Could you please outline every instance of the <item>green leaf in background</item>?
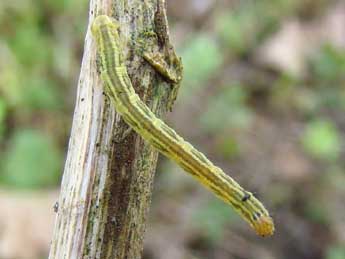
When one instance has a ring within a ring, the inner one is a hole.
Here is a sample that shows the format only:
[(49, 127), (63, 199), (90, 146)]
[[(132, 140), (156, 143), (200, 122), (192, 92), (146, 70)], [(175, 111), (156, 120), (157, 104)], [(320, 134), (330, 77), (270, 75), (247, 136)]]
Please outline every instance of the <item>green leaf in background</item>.
[(306, 204), (305, 209), (305, 216), (313, 222), (320, 224), (327, 224), (329, 221), (329, 214), (327, 211), (326, 207), (319, 201), (321, 200), (315, 200), (309, 199)]
[(341, 142), (339, 133), (334, 125), (331, 121), (319, 119), (308, 123), (308, 124), (302, 137), (302, 143), (305, 150), (310, 154), (315, 157), (320, 159), (331, 160), (337, 159), (339, 155), (341, 147)]
[[(318, 95), (319, 106), (328, 108), (336, 110), (339, 109), (344, 109), (345, 107), (345, 93), (344, 95), (345, 88), (341, 88), (336, 86), (333, 86), (328, 84), (328, 86), (320, 86), (324, 88), (319, 90)], [(339, 87), (341, 83), (342, 84), (343, 83), (339, 82)]]
[(197, 87), (202, 87), (210, 76), (215, 73), (222, 63), (222, 57), (221, 52), (219, 48), (215, 42), (210, 36), (204, 35), (198, 35), (194, 37), (182, 51), (182, 57), (184, 68), (183, 88), (181, 86), (181, 95), (184, 96), (194, 93)]
[(39, 18), (40, 17), (39, 10), (41, 10), (40, 6), (36, 4), (35, 5), (35, 1), (29, 0), (3, 0), (1, 1), (0, 10), (0, 24), (5, 21), (5, 24), (7, 19), (13, 19), (13, 23), (10, 24), (16, 26), (16, 24), (21, 23), (31, 24), (33, 26), (37, 26), (36, 22)]
[[(275, 80), (270, 93), (269, 100), (270, 104), (274, 110), (284, 111), (285, 110), (290, 109), (296, 105), (296, 103), (304, 102), (306, 100), (303, 100), (304, 95), (299, 95), (298, 81), (293, 77), (287, 73), (283, 73)], [(298, 106), (302, 106), (300, 103)], [(312, 107), (315, 104), (311, 104)], [(296, 96), (299, 96), (297, 99)]]
[(60, 97), (54, 84), (54, 82), (48, 79), (43, 76), (35, 75), (31, 75), (33, 76), (29, 77), (27, 83), (23, 89), (23, 105), (30, 109), (38, 109), (55, 110), (61, 107), (62, 102)]
[(240, 153), (240, 149), (239, 144), (234, 136), (228, 135), (223, 135), (217, 142), (217, 146), (216, 144), (217, 150), (225, 159), (232, 158), (238, 157), (238, 156)]
[(83, 11), (87, 11), (86, 7), (87, 7), (85, 0), (58, 0), (60, 1), (52, 0), (40, 0), (46, 4), (47, 9), (55, 13), (62, 13), (66, 15), (66, 16), (75, 14), (78, 19), (79, 12)]
[(14, 56), (9, 49), (6, 44), (0, 44), (0, 68), (0, 90), (9, 106), (22, 109), (22, 108), (37, 109), (43, 109), (52, 110), (61, 107), (62, 102), (54, 82), (45, 72), (35, 72), (29, 69), (28, 67), (19, 65)]
[(21, 68), (16, 59), (14, 55), (11, 51), (6, 43), (0, 40), (0, 89), (1, 95), (8, 104), (9, 106), (13, 106), (21, 102), (22, 98), (22, 95), (20, 87), (21, 75)]
[[(343, 167), (342, 168), (339, 164), (333, 163), (328, 169), (328, 171), (326, 175), (325, 176), (325, 180), (330, 188), (333, 190), (338, 190), (340, 194), (341, 193), (345, 193), (345, 171)], [(338, 197), (341, 198), (341, 196)]]
[(17, 25), (15, 36), (10, 40), (10, 44), (11, 48), (15, 54), (19, 62), (24, 65), (30, 67), (30, 69), (35, 68), (40, 68), (44, 69), (50, 61), (51, 59), (52, 44), (50, 43), (50, 39), (42, 32), (38, 26), (33, 26), (29, 24), (22, 23)]
[(72, 6), (74, 1), (68, 0), (61, 0), (57, 1), (53, 0), (48, 0), (46, 1), (47, 7), (53, 11), (57, 12), (61, 11), (60, 12), (68, 9)]
[(345, 246), (332, 246), (328, 248), (326, 256), (326, 259), (345, 259)]
[(6, 116), (7, 105), (5, 101), (5, 100), (0, 97), (0, 124), (3, 120), (4, 122), (4, 120)]
[(5, 121), (5, 120), (7, 113), (7, 105), (5, 101), (0, 97), (0, 141), (1, 139), (3, 134), (6, 128)]
[(215, 29), (226, 48), (233, 54), (244, 54), (248, 52), (260, 42), (265, 39), (270, 35), (272, 31), (276, 30), (282, 17), (290, 15), (299, 4), (299, 0), (278, 0), (274, 1), (268, 0), (263, 0), (259, 1), (242, 1), (238, 4), (236, 9), (229, 11), (218, 16), (216, 20)]
[(196, 227), (203, 229), (207, 237), (210, 241), (215, 243), (219, 241), (222, 237), (224, 233), (225, 227), (227, 224), (235, 222), (239, 217), (232, 209), (223, 202), (213, 197), (212, 200), (207, 202), (196, 211), (193, 217), (193, 221)]
[(216, 30), (223, 41), (227, 48), (231, 50), (231, 52), (237, 54), (241, 54), (245, 52), (249, 47), (252, 43), (255, 30), (257, 29), (253, 20), (255, 17), (251, 13), (245, 12), (237, 12), (236, 14), (234, 13), (225, 14), (220, 16), (219, 17), (216, 22)]
[(9, 147), (4, 155), (2, 172), (0, 173), (0, 177), (2, 184), (18, 188), (28, 188), (45, 187), (57, 184), (61, 170), (62, 158), (61, 154), (50, 138), (38, 131), (32, 130), (23, 130), (15, 133), (12, 138)]
[(232, 85), (227, 87), (217, 95), (211, 98), (206, 111), (201, 117), (200, 120), (202, 126), (204, 130), (211, 132), (217, 132), (221, 129), (233, 128), (236, 129), (243, 129), (249, 127), (251, 123), (253, 115), (251, 111), (248, 106), (246, 106), (247, 93), (245, 91), (242, 86), (236, 85)]
[(331, 45), (325, 45), (317, 54), (315, 58), (311, 60), (311, 64), (313, 72), (314, 72), (316, 77), (320, 80), (331, 81), (337, 80), (345, 78), (345, 50), (340, 50), (336, 48)]

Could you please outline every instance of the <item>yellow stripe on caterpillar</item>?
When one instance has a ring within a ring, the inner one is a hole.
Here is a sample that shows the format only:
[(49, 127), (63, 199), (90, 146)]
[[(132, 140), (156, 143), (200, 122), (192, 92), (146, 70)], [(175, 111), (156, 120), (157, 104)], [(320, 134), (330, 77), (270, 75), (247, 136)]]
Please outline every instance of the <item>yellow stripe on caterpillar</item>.
[(253, 227), (257, 234), (264, 236), (269, 236), (273, 234), (274, 230), (274, 226), (273, 221), (268, 212), (259, 200), (251, 193), (243, 189), (239, 184), (217, 167), (202, 154), (182, 138), (171, 128), (161, 120), (155, 116), (151, 110), (143, 103), (135, 92), (127, 72), (122, 51), (120, 47), (120, 38), (117, 30), (119, 27), (118, 23), (111, 18), (105, 15), (97, 16), (91, 26), (92, 33), (95, 40), (100, 60), (101, 77), (103, 81), (106, 94), (108, 95), (114, 105), (116, 110), (133, 129), (148, 142), (166, 156), (174, 161), (203, 185), (210, 190), (218, 197), (230, 205)]

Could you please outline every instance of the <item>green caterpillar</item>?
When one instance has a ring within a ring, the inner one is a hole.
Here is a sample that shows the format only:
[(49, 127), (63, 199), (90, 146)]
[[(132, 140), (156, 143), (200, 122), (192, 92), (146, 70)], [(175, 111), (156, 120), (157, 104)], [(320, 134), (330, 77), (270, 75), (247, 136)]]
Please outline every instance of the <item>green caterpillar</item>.
[(252, 193), (245, 190), (235, 181), (218, 167), (217, 167), (203, 155), (181, 137), (171, 128), (161, 120), (155, 116), (149, 108), (143, 103), (135, 92), (127, 72), (121, 47), (119, 35), (117, 31), (119, 25), (111, 18), (105, 15), (101, 15), (96, 17), (91, 27), (92, 34), (95, 39), (100, 60), (101, 77), (104, 84), (105, 91), (114, 105), (116, 110), (131, 127), (148, 142), (166, 156), (174, 161), (187, 172), (197, 179), (200, 183), (210, 190), (221, 199), (228, 203), (253, 227), (257, 234), (264, 236), (269, 236), (273, 234), (274, 230), (274, 226), (273, 221), (268, 212), (262, 204)]

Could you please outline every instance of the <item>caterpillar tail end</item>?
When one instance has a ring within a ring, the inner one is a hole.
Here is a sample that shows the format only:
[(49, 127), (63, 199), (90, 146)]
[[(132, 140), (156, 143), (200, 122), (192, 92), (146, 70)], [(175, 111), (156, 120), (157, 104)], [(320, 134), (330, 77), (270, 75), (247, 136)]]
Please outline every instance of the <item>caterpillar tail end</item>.
[(264, 215), (257, 220), (257, 221), (255, 225), (252, 225), (252, 226), (257, 234), (263, 237), (268, 237), (273, 235), (275, 230), (274, 223), (272, 217)]

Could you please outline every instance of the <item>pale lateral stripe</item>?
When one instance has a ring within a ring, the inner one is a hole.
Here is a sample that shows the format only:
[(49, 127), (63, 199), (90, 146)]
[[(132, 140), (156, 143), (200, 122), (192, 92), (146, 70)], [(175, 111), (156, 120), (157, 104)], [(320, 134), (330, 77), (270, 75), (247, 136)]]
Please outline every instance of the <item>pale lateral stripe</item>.
[(120, 48), (120, 39), (117, 31), (118, 25), (112, 19), (104, 15), (96, 17), (93, 23), (91, 29), (97, 44), (101, 63), (102, 71), (101, 71), (107, 93), (114, 104), (118, 112), (122, 115), (124, 119), (134, 130), (166, 156), (173, 160), (210, 190), (217, 196), (230, 204), (255, 230), (259, 235), (266, 236), (272, 235), (274, 231), (274, 226), (273, 221), (268, 212), (259, 200), (251, 193), (243, 189), (239, 184), (217, 167), (203, 155), (181, 137), (172, 129), (162, 121), (155, 116), (136, 94), (128, 76)]

